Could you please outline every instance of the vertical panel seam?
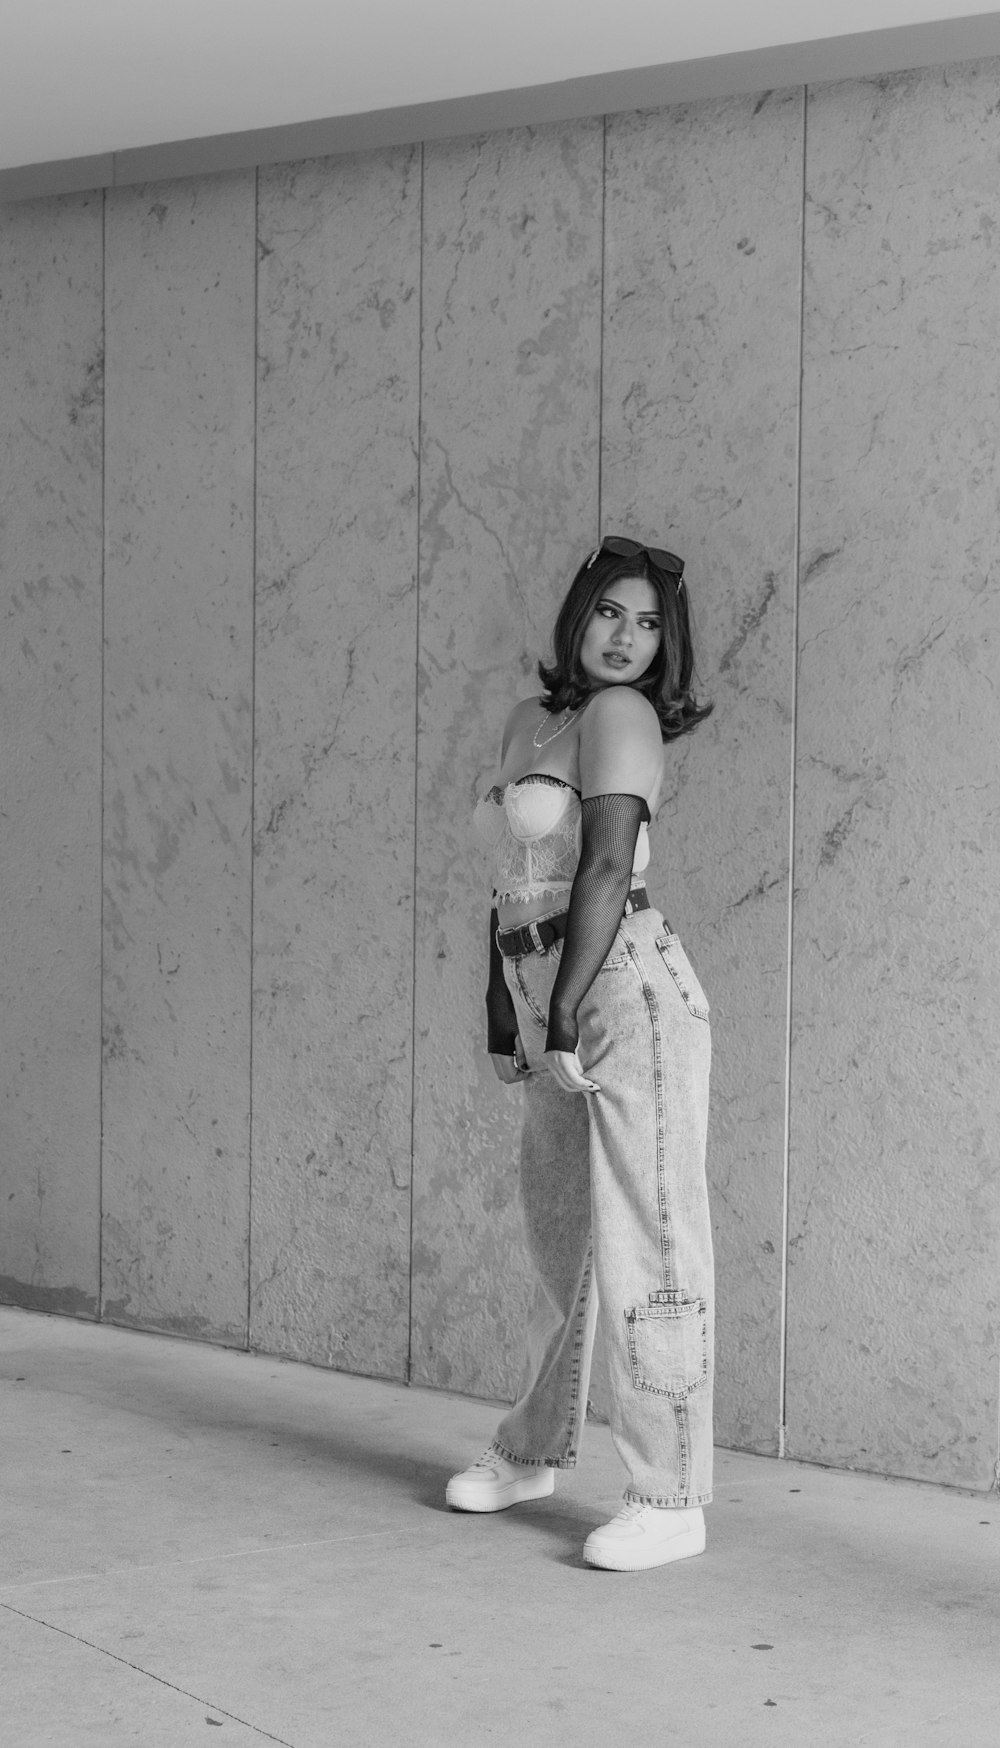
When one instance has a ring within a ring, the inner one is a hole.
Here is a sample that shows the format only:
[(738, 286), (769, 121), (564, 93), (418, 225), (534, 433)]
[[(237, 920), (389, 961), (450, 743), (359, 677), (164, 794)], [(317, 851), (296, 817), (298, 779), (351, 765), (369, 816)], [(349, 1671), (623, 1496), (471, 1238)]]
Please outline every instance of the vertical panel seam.
[(991, 1490), (1000, 1493), (1000, 1363), (998, 1363), (997, 1385), (998, 1389), (997, 1434), (997, 1454), (994, 1466)]
[(786, 976), (784, 1133), (783, 1138), (781, 1277), (778, 1429), (778, 1456), (786, 1456), (787, 1413), (787, 1378), (791, 1147), (791, 1075), (797, 764), (799, 625), (799, 585), (801, 561), (802, 444), (803, 410), (805, 265), (807, 120), (808, 114), (808, 84), (802, 87), (801, 136), (799, 303), (796, 417), (796, 464), (793, 527), (792, 660), (789, 802), (788, 876)]
[(417, 349), (416, 494), (414, 664), (413, 765), (413, 848), (411, 914), (411, 997), (410, 1160), (408, 1256), (407, 1346), (405, 1366), (405, 1383), (411, 1383), (413, 1363), (413, 1276), (416, 1143), (417, 920), (419, 761), (419, 708), (422, 492), (422, 423), (423, 389), (422, 372), (424, 327), (425, 187), (425, 150), (422, 142), (419, 146)]
[(105, 905), (105, 764), (106, 756), (105, 613), (107, 554), (107, 431), (108, 415), (107, 302), (107, 189), (101, 190), (101, 339), (102, 361), (101, 504), (101, 562), (99, 616), (100, 655), (99, 661), (100, 709), (99, 744), (99, 888), (98, 921), (99, 978), (98, 997), (98, 1162), (97, 1205), (97, 1320), (102, 1321), (104, 1312), (103, 1245), (104, 1151), (104, 1073)]
[(603, 447), (605, 360), (606, 219), (607, 215), (607, 136), (608, 118), (606, 114), (602, 118), (601, 213), (599, 312), (598, 416), (597, 445), (597, 524), (595, 545), (600, 546), (603, 527)]
[(258, 548), (257, 529), (259, 385), (259, 192), (260, 170), (256, 167), (254, 173), (253, 225), (252, 232), (253, 288), (251, 507), (251, 600), (250, 711), (249, 964), (247, 1187), (248, 1191), (246, 1256), (247, 1265), (245, 1350), (251, 1349), (253, 1205), (254, 1082), (255, 878), (256, 770), (256, 617)]

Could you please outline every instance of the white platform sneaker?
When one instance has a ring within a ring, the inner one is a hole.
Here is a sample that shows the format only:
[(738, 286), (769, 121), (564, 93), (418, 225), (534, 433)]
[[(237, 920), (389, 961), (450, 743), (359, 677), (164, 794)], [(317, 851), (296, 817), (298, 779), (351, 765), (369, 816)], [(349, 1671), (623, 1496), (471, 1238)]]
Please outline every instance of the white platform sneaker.
[(587, 1564), (607, 1569), (624, 1571), (645, 1570), (703, 1553), (706, 1541), (704, 1515), (701, 1508), (662, 1508), (627, 1502), (610, 1522), (591, 1533), (584, 1546), (583, 1557)]
[(549, 1496), (554, 1492), (555, 1475), (554, 1468), (508, 1461), (489, 1449), (469, 1468), (451, 1478), (446, 1488), (446, 1502), (452, 1509), (480, 1513), (500, 1511), (520, 1502)]

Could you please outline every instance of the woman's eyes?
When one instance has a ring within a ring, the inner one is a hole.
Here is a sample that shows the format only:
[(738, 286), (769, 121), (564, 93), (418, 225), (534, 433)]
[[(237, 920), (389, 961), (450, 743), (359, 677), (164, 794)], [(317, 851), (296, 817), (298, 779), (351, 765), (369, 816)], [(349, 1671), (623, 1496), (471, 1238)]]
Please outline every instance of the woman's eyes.
[[(595, 611), (603, 617), (612, 619), (620, 617), (619, 610), (605, 604), (598, 607)], [(643, 620), (638, 621), (640, 629), (650, 632), (660, 632), (660, 620)]]

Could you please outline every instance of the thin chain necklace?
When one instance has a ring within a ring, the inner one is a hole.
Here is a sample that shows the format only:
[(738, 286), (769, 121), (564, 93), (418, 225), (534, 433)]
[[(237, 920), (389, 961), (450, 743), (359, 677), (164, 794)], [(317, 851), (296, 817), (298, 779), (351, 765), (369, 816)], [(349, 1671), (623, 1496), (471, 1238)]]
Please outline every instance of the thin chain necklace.
[(546, 718), (538, 725), (533, 736), (533, 744), (536, 749), (540, 750), (551, 742), (569, 726), (575, 715), (575, 711), (572, 706), (567, 706), (563, 713), (563, 719), (552, 733), (540, 740), (539, 732), (545, 725)]

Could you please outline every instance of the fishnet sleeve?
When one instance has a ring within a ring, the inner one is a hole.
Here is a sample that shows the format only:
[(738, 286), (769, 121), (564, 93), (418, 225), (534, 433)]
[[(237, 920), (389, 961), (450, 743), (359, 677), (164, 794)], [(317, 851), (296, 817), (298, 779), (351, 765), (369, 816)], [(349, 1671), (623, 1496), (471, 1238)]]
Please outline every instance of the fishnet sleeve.
[(495, 907), (490, 914), (489, 979), (486, 997), (487, 1017), (487, 1049), (490, 1054), (514, 1056), (517, 1031), (516, 1011), (504, 977), (503, 959), (496, 941), (498, 915)]
[(562, 957), (550, 997), (546, 1050), (574, 1051), (578, 1043), (577, 1010), (611, 949), (622, 917), (630, 886), (636, 844), (641, 824), (651, 818), (644, 798), (627, 793), (612, 793), (586, 798), (582, 804), (582, 850), (570, 897)]

